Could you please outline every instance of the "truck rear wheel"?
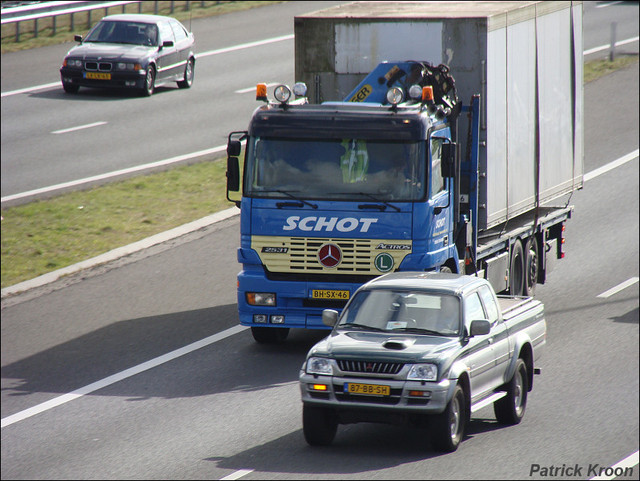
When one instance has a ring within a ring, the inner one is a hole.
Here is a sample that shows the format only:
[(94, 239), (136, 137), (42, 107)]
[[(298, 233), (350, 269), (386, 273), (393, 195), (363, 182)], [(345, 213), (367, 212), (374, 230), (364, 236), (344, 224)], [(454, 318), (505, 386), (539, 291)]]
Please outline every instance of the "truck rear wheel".
[(524, 295), (529, 296), (534, 296), (538, 276), (539, 266), (538, 244), (535, 236), (532, 236), (527, 242), (525, 250), (525, 278)]
[(526, 285), (525, 274), (525, 258), (522, 243), (518, 238), (512, 248), (510, 269), (509, 272), (509, 291), (511, 295), (520, 296), (524, 295)]
[(433, 417), (432, 443), (435, 449), (444, 452), (453, 452), (457, 449), (464, 436), (467, 418), (467, 407), (464, 392), (461, 386), (457, 385), (454, 391), (452, 398), (449, 402), (444, 412)]
[(494, 403), (494, 412), (497, 419), (500, 423), (512, 425), (519, 424), (524, 416), (527, 402), (528, 384), (527, 367), (523, 360), (519, 358), (516, 364), (516, 368), (511, 380), (507, 383), (506, 387), (507, 395)]
[(284, 341), (287, 337), (289, 332), (289, 328), (282, 328), (260, 327), (251, 327), (251, 331), (255, 341), (262, 344), (269, 344), (278, 343)]
[(316, 446), (326, 446), (331, 444), (336, 435), (338, 423), (332, 412), (324, 408), (314, 407), (303, 405), (303, 431), (305, 439), (309, 445)]

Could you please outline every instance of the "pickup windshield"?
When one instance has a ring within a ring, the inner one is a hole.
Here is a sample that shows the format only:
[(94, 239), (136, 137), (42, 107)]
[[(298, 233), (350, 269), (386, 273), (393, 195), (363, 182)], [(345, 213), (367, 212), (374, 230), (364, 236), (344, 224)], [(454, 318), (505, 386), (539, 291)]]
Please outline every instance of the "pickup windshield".
[(458, 336), (460, 332), (460, 303), (458, 298), (450, 295), (388, 289), (378, 289), (367, 291), (359, 291), (342, 313), (337, 328), (349, 329), (352, 325), (367, 326), (373, 330), (381, 330), (387, 332), (407, 332), (419, 334), (450, 336)]
[(245, 167), (246, 171), (244, 191), (247, 196), (273, 198), (286, 197), (281, 191), (290, 192), (295, 191), (302, 192), (307, 199), (348, 200), (369, 202), (373, 199), (380, 202), (391, 201), (414, 201), (424, 197), (426, 183), (424, 142), (398, 142), (389, 140), (337, 139), (328, 140), (308, 139), (294, 139), (270, 137), (253, 137), (248, 140)]

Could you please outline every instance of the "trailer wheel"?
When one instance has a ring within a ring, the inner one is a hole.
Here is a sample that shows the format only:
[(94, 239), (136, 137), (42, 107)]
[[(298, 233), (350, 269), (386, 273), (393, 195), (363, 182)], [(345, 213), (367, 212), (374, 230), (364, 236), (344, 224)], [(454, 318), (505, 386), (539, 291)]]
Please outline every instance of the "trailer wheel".
[(523, 360), (519, 358), (516, 364), (516, 368), (511, 380), (506, 385), (507, 395), (494, 403), (494, 412), (498, 421), (503, 424), (513, 425), (519, 424), (524, 416), (527, 402), (528, 384), (527, 367)]
[(468, 420), (467, 406), (463, 389), (459, 384), (455, 388), (452, 398), (447, 405), (443, 413), (434, 416), (433, 421), (432, 443), (434, 448), (439, 451), (446, 452), (451, 452), (456, 451), (464, 436), (467, 418)]
[(524, 251), (522, 246), (522, 242), (518, 238), (512, 248), (510, 269), (509, 276), (509, 290), (511, 295), (519, 296), (523, 295), (526, 287), (525, 272), (525, 260)]
[(539, 263), (540, 261), (538, 253), (538, 244), (534, 235), (528, 241), (525, 250), (525, 273), (526, 271), (525, 280), (524, 295), (529, 296), (534, 296), (535, 292), (539, 269)]
[(303, 405), (303, 431), (305, 439), (310, 446), (326, 446), (331, 444), (336, 435), (338, 423), (333, 414), (325, 408), (314, 407)]
[(289, 328), (281, 328), (259, 327), (251, 327), (251, 331), (255, 341), (262, 344), (271, 344), (278, 343), (284, 341), (287, 337), (289, 332)]

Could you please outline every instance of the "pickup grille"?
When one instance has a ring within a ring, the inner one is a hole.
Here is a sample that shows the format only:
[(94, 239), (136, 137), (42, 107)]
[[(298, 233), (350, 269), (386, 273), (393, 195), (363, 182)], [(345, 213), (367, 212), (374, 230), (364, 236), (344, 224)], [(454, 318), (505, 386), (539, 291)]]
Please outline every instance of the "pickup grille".
[(346, 372), (382, 374), (396, 374), (401, 370), (404, 365), (403, 363), (387, 362), (357, 361), (347, 360), (336, 360), (341, 371)]

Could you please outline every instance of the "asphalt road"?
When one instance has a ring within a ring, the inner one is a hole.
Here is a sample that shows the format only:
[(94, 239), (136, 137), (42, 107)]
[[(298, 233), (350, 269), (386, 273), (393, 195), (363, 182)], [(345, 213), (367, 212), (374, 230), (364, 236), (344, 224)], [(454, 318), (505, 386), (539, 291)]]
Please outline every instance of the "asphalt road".
[[(587, 85), (585, 92), (585, 188), (572, 196), (575, 214), (567, 224), (566, 258), (558, 263), (547, 285), (539, 286), (536, 296), (545, 303), (548, 325), (547, 347), (523, 423), (510, 428), (498, 427), (490, 407), (477, 412), (472, 421), (469, 435), (455, 454), (437, 455), (427, 447), (425, 432), (415, 429), (363, 424), (340, 427), (334, 445), (324, 449), (309, 448), (302, 436), (298, 370), (309, 347), (325, 333), (294, 331), (284, 346), (257, 346), (248, 331), (237, 326), (236, 297), (238, 218), (229, 219), (175, 240), (2, 301), (1, 348), (1, 479), (382, 479), (539, 479), (533, 467), (580, 467), (576, 479), (592, 479), (590, 468), (612, 466), (636, 453), (631, 479), (638, 479), (639, 400), (638, 183), (638, 156), (600, 175), (596, 169), (639, 149), (637, 65)], [(559, 470), (547, 479), (573, 478)], [(628, 281), (629, 285), (608, 296), (607, 291)]]
[[(2, 103), (0, 181), (3, 207), (87, 185), (89, 179), (150, 165), (146, 172), (162, 161), (197, 161), (220, 156), (212, 150), (225, 145), (229, 131), (245, 129), (248, 118), (257, 105), (254, 99), (255, 83), (294, 83), (294, 67), (293, 16), (344, 2), (327, 1), (322, 2), (287, 2), (221, 16), (193, 20), (191, 28), (195, 35), (197, 56), (194, 85), (191, 89), (180, 90), (175, 86), (161, 87), (152, 98), (140, 98), (130, 93), (81, 88), (78, 95), (66, 95), (62, 90), (58, 71), (63, 57), (73, 43), (1, 55)], [(583, 25), (586, 59), (606, 58), (608, 50), (598, 49), (611, 41), (611, 26), (615, 21), (617, 41), (637, 39), (618, 47), (617, 53), (638, 52), (638, 2), (585, 2)], [(104, 182), (122, 176), (110, 177), (90, 182)]]

